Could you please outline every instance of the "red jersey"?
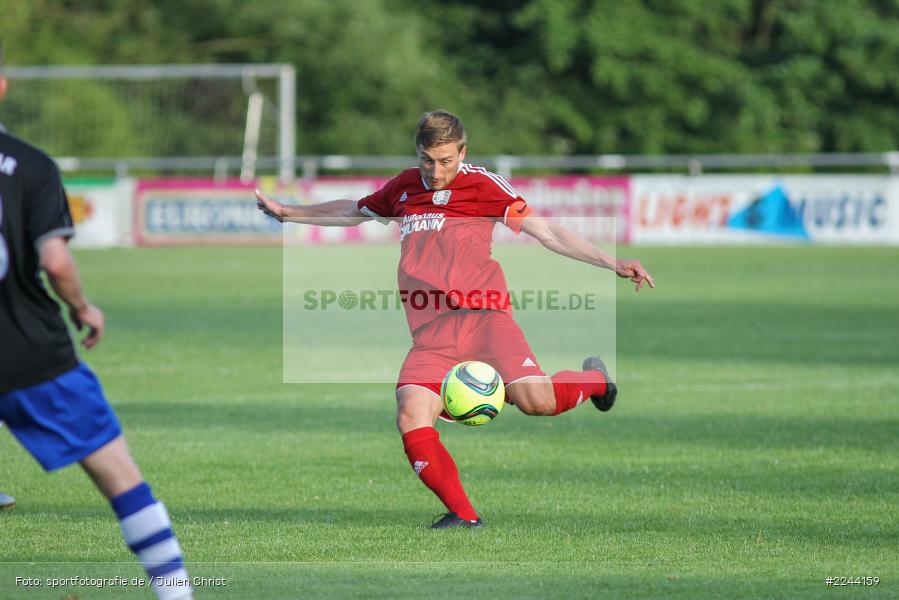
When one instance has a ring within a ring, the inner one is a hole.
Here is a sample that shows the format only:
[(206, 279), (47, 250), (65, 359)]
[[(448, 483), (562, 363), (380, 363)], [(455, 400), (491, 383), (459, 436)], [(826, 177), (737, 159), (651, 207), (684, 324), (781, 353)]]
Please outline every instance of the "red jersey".
[(361, 212), (382, 222), (396, 221), (400, 226), (401, 254), (398, 270), (399, 293), (405, 308), (409, 330), (413, 332), (442, 313), (462, 309), (511, 311), (505, 278), (499, 263), (491, 258), (492, 233), (496, 223), (500, 221), (517, 233), (520, 229), (520, 220), (530, 214), (531, 209), (504, 178), (481, 168), (462, 163), (459, 172), (446, 189), (430, 190), (416, 168), (405, 170), (374, 193), (358, 201), (358, 207)]

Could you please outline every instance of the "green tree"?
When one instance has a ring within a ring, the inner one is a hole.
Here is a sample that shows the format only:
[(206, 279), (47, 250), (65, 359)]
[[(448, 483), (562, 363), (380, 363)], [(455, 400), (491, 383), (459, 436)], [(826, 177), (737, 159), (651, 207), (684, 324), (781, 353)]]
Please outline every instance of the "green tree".
[[(899, 148), (899, 0), (623, 0), (304, 0), (284, 3), (229, 0), (158, 0), (150, 4), (123, 0), (0, 0), (0, 33), (11, 64), (79, 64), (237, 62), (290, 62), (298, 71), (298, 140), (301, 153), (409, 154), (413, 124), (424, 110), (442, 107), (458, 113), (468, 124), (472, 151), (481, 154), (881, 151)], [(126, 128), (135, 100), (109, 98), (110, 127)], [(188, 111), (180, 121), (198, 128), (202, 115)]]

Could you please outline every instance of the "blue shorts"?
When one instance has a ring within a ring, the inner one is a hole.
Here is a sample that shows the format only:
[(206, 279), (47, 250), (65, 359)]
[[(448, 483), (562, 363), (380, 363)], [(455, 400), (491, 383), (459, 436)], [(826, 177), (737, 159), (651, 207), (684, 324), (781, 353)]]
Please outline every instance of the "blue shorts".
[(48, 472), (82, 460), (120, 435), (121, 429), (115, 414), (105, 398), (99, 382), (94, 374), (84, 363), (75, 368), (49, 381), (26, 388), (0, 393), (0, 420), (4, 421), (16, 438)]

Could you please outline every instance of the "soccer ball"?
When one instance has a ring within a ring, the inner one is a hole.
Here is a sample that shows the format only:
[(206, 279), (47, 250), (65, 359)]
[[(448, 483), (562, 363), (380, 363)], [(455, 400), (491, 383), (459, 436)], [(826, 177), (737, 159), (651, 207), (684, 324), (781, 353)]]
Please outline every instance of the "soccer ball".
[(475, 361), (466, 361), (455, 366), (446, 374), (441, 387), (441, 395), (446, 413), (456, 421), (470, 426), (481, 425), (491, 422), (498, 414), (502, 408), (505, 396), (504, 383), (495, 369), (486, 363)]

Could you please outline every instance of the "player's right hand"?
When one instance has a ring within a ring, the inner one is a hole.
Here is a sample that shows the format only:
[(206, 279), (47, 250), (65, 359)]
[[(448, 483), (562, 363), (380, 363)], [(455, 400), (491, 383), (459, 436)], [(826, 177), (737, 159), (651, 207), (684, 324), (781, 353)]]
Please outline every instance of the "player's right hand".
[(103, 312), (97, 307), (88, 302), (82, 309), (77, 311), (73, 309), (70, 313), (72, 321), (76, 328), (80, 331), (86, 326), (88, 329), (88, 335), (81, 342), (82, 346), (89, 349), (97, 345), (102, 337), (105, 327), (105, 318)]
[(644, 283), (648, 283), (650, 288), (655, 288), (655, 284), (653, 279), (638, 260), (618, 259), (615, 266), (615, 272), (620, 277), (629, 279), (636, 284), (635, 291), (639, 292)]
[(267, 215), (283, 223), (285, 215), (284, 206), (280, 203), (267, 197), (258, 189), (255, 190), (255, 195), (257, 199), (257, 208)]

